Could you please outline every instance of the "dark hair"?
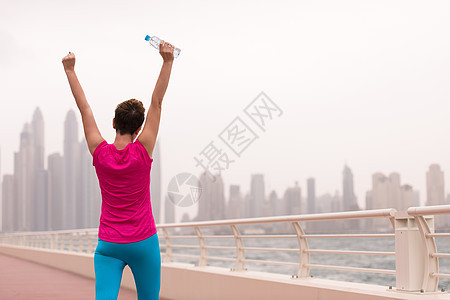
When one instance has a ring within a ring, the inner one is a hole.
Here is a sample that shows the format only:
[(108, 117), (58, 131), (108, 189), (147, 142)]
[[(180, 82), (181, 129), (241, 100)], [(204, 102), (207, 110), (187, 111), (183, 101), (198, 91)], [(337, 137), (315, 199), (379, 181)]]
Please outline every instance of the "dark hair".
[(136, 132), (143, 123), (145, 116), (145, 109), (141, 101), (134, 99), (129, 99), (117, 105), (115, 112), (115, 125), (116, 129), (121, 135), (128, 134), (132, 134)]

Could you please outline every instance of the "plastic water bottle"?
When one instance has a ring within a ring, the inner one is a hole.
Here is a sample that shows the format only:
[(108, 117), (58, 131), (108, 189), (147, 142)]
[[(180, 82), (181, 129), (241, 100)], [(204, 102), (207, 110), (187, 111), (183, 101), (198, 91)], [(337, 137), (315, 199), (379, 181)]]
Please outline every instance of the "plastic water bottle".
[[(150, 37), (152, 36), (147, 35), (145, 38), (145, 40), (149, 42), (150, 45), (159, 50), (159, 47), (161, 39), (155, 36)], [(174, 48), (173, 54), (175, 59), (176, 58), (179, 56), (181, 50), (178, 48)]]

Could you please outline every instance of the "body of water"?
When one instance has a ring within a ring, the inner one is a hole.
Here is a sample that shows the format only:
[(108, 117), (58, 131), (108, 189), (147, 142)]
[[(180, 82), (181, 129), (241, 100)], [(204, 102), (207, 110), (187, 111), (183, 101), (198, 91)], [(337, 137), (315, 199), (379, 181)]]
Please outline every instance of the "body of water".
[[(312, 238), (308, 240), (309, 249), (370, 251), (395, 252), (394, 238)], [(362, 255), (358, 254), (332, 254), (310, 253), (310, 264), (341, 266), (363, 268), (384, 269), (395, 270), (395, 256)], [(349, 271), (318, 269), (312, 268), (309, 274), (314, 277), (326, 279), (371, 284), (395, 287), (396, 283), (395, 275)], [(245, 247), (298, 249), (298, 244), (296, 238), (279, 238), (273, 239), (247, 238), (243, 241)], [(247, 250), (245, 254), (246, 259), (277, 261), (299, 263), (299, 254), (294, 252), (256, 251)], [(244, 267), (249, 270), (285, 274), (290, 276), (298, 274), (298, 267), (255, 263), (246, 263)], [(207, 256), (236, 258), (236, 250), (228, 250), (208, 249)], [(235, 246), (234, 239), (207, 239), (207, 246)], [(436, 238), (438, 252), (445, 253), (450, 253), (450, 238)], [(235, 268), (234, 262), (208, 259), (208, 265), (229, 268)], [(450, 273), (450, 258), (440, 258), (440, 273)], [(192, 249), (174, 248), (172, 253), (199, 255), (199, 249)], [(173, 239), (171, 244), (198, 245), (197, 239)], [(196, 264), (198, 260), (189, 258), (173, 257), (174, 261), (184, 262)], [(438, 287), (447, 289), (450, 283), (450, 279), (440, 279)], [(163, 254), (165, 247), (160, 247)], [(165, 243), (162, 238), (159, 243)]]

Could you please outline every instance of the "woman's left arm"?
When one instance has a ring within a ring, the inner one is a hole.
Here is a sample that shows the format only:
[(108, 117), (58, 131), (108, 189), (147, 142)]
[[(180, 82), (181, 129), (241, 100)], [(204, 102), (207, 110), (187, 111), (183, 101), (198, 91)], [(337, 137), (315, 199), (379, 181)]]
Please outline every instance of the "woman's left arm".
[(93, 113), (78, 79), (74, 69), (75, 61), (75, 55), (69, 51), (69, 54), (62, 59), (62, 64), (63, 62), (65, 72), (67, 76), (71, 90), (81, 114), (84, 131), (89, 150), (92, 155), (99, 144), (104, 141), (97, 126)]

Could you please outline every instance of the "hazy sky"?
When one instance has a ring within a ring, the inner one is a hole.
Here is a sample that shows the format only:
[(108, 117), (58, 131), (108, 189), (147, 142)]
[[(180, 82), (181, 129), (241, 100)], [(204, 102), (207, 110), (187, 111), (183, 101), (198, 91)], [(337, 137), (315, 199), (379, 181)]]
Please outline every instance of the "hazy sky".
[(223, 174), (225, 185), (240, 184), (244, 192), (248, 191), (251, 173), (265, 173), (266, 194), (275, 189), (279, 196), (297, 180), (306, 196), (306, 178), (316, 177), (316, 194), (342, 192), (342, 170), (346, 162), (354, 173), (355, 189), (360, 205), (365, 205), (365, 192), (371, 188), (371, 175), (376, 172), (400, 172), (402, 181), (420, 190), (422, 203), (426, 198), (425, 174), (430, 164), (439, 163), (446, 175), (446, 191), (450, 186), (450, 104), (450, 1), (110, 1), (2, 1), (0, 5), (0, 86), (1, 166), (3, 174), (13, 173), (13, 153), (19, 149), (19, 134), (37, 106), (41, 108), (45, 120), (46, 154), (63, 151), (63, 120), (69, 109), (76, 109), (60, 60), (70, 50), (77, 56), (76, 70), (104, 137), (113, 143), (114, 133), (111, 124), (115, 106), (124, 99), (139, 98), (147, 107), (162, 63), (160, 55), (143, 40), (146, 34), (156, 35), (181, 48), (181, 54), (175, 61), (169, 86), (164, 100), (160, 132), (163, 193), (171, 177), (181, 172), (201, 173), (193, 158), (212, 141), (218, 141), (218, 135), (235, 117), (243, 114), (243, 108), (263, 90), (283, 111), (283, 115), (270, 123), (267, 129)]

